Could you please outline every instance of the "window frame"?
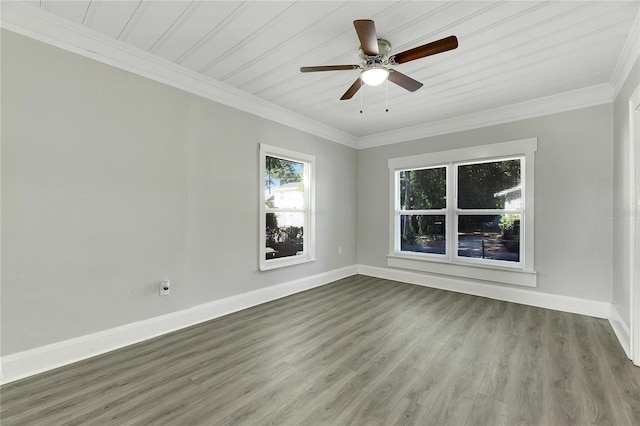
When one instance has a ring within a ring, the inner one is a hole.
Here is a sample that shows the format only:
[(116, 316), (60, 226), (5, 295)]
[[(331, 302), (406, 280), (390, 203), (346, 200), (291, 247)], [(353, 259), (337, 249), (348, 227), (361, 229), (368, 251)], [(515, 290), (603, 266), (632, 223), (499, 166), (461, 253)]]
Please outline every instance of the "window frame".
[[(315, 156), (265, 144), (260, 142), (259, 156), (259, 271), (265, 271), (315, 261), (315, 160)], [(266, 182), (265, 178), (267, 157), (272, 157), (304, 164), (303, 182), (304, 192), (304, 209), (290, 208), (268, 208), (265, 204), (265, 192)], [(266, 259), (266, 213), (286, 212), (304, 213), (303, 236), (303, 254), (273, 259)]]
[[(457, 224), (460, 216), (491, 216), (507, 214), (520, 214), (520, 221), (521, 237), (519, 241), (519, 254), (525, 253), (524, 239), (522, 230), (526, 227), (526, 218), (524, 214), (524, 207), (517, 209), (463, 209), (458, 206), (459, 183), (458, 178), (459, 175), (458, 170), (460, 166), (491, 163), (503, 161), (520, 160), (521, 192), (521, 198), (526, 201), (526, 186), (524, 180), (526, 173), (526, 160), (524, 155), (519, 155), (495, 158), (488, 158), (479, 160), (456, 162), (452, 162), (453, 168), (451, 177), (454, 181), (455, 192), (452, 194), (454, 206), (454, 224)], [(474, 264), (492, 267), (500, 267), (510, 269), (524, 269), (525, 261), (525, 256), (519, 256), (519, 262), (506, 261), (491, 259), (481, 259), (462, 256), (458, 256), (459, 233), (455, 232), (457, 225), (452, 233), (454, 238), (452, 242), (452, 256), (454, 261), (462, 263)]]
[[(389, 159), (388, 164), (390, 176), (390, 205), (388, 266), (452, 276), (533, 287), (537, 286), (534, 264), (534, 155), (537, 148), (537, 138), (525, 139), (404, 157)], [(522, 207), (518, 212), (521, 216), (520, 258), (519, 262), (480, 259), (458, 256), (458, 247), (457, 222), (460, 215), (469, 214), (504, 214), (508, 209), (458, 209), (457, 203), (458, 167), (464, 165), (507, 160), (521, 158)], [(444, 255), (425, 253), (401, 251), (399, 221), (402, 214), (400, 210), (399, 183), (400, 171), (440, 167), (447, 166), (445, 224), (446, 249)]]

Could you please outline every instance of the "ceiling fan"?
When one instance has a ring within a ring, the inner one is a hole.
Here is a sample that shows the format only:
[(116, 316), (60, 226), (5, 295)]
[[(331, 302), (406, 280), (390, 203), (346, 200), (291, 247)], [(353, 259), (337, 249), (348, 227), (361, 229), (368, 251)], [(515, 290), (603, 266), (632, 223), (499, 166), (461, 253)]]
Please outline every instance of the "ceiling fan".
[(301, 67), (300, 71), (304, 73), (309, 72), (351, 70), (361, 69), (361, 73), (357, 80), (353, 83), (340, 99), (345, 100), (351, 99), (363, 84), (374, 86), (381, 84), (387, 79), (409, 91), (413, 92), (419, 89), (423, 84), (408, 76), (397, 71), (391, 67), (400, 64), (458, 48), (458, 41), (455, 36), (451, 36), (389, 56), (391, 45), (387, 40), (377, 38), (374, 20), (354, 20), (354, 26), (360, 42), (359, 55), (361, 59), (361, 65), (336, 65)]

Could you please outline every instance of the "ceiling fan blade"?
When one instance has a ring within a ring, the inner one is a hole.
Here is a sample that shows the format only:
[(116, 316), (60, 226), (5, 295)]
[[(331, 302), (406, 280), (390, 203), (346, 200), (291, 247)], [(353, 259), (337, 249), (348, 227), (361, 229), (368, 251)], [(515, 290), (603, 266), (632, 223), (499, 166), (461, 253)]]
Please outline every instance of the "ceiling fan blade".
[(458, 41), (456, 36), (450, 36), (440, 40), (423, 45), (394, 55), (390, 58), (390, 61), (395, 61), (395, 63), (399, 64), (411, 61), (439, 53), (454, 49), (458, 47)]
[(379, 51), (377, 37), (374, 21), (370, 20), (354, 20), (354, 26), (361, 44), (361, 48), (365, 55), (370, 56), (375, 56), (379, 54)]
[(358, 78), (349, 88), (343, 95), (340, 99), (341, 100), (347, 100), (352, 98), (362, 86), (362, 82), (360, 77), (358, 77)]
[(358, 65), (329, 65), (325, 66), (317, 66), (301, 67), (299, 72), (309, 72), (328, 71), (351, 70), (359, 69), (361, 67)]
[(388, 80), (400, 86), (409, 91), (413, 92), (417, 90), (423, 86), (423, 84), (406, 75), (394, 70), (389, 70)]

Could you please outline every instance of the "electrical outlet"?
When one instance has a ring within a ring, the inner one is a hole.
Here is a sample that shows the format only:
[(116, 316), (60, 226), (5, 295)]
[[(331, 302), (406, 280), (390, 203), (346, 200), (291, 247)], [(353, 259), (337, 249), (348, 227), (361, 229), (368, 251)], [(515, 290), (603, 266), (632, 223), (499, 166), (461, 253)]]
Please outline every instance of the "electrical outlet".
[(343, 250), (342, 251), (342, 246), (339, 246), (338, 249), (338, 254), (341, 255)]
[(170, 294), (170, 280), (164, 280), (160, 282), (159, 295), (161, 296), (165, 296)]

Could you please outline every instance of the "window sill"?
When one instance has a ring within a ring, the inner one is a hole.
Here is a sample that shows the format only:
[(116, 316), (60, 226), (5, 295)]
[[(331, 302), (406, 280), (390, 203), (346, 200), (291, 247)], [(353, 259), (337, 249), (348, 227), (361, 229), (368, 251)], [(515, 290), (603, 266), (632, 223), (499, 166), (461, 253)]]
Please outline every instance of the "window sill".
[(389, 267), (399, 268), (424, 272), (458, 278), (480, 280), (490, 282), (494, 282), (529, 287), (537, 287), (537, 277), (535, 271), (527, 271), (520, 269), (502, 268), (483, 265), (474, 265), (446, 262), (428, 259), (419, 259), (414, 257), (395, 254), (387, 256), (387, 263)]
[(318, 260), (314, 257), (302, 256), (292, 256), (285, 258), (277, 259), (261, 262), (259, 269), (261, 271), (266, 271), (286, 267), (315, 261)]

